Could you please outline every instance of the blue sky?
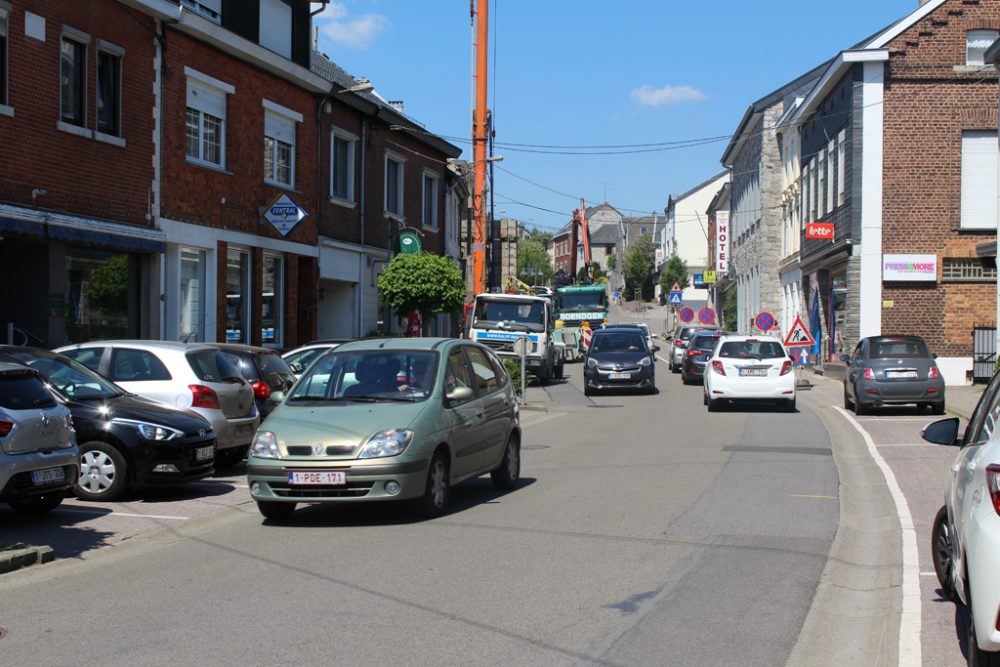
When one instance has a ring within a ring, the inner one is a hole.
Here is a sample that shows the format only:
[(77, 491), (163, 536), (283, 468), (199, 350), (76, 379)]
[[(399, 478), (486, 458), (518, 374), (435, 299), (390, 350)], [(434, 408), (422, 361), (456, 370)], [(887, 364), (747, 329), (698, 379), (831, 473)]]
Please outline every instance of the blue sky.
[[(530, 226), (553, 230), (567, 222), (581, 195), (589, 205), (607, 200), (628, 216), (663, 212), (669, 194), (680, 194), (722, 170), (721, 153), (749, 104), (916, 9), (919, 0), (843, 0), (833, 3), (773, 0), (684, 3), (667, 0), (600, 2), (585, 0), (492, 0), (490, 22), (490, 106), (494, 113), (497, 153), (504, 156), (495, 173), (496, 216), (517, 218)], [(383, 98), (404, 101), (406, 114), (463, 149), (463, 158), (471, 159), (473, 39), (468, 0), (337, 0), (315, 19), (320, 32), (320, 50), (355, 76), (369, 78)], [(581, 155), (578, 147), (658, 144), (707, 140), (698, 146), (595, 149), (614, 155)], [(506, 146), (502, 144), (526, 144), (537, 148)]]

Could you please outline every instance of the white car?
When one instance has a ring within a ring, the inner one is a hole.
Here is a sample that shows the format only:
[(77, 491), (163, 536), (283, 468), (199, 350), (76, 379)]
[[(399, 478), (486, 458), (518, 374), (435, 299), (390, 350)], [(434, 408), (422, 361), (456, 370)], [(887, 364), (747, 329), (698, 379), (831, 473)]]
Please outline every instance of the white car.
[(704, 374), (704, 402), (709, 411), (716, 411), (723, 400), (764, 400), (781, 403), (789, 413), (796, 410), (796, 381), (790, 357), (779, 339), (767, 336), (727, 335), (720, 338), (707, 361)]
[(955, 418), (944, 419), (927, 425), (922, 433), (925, 440), (937, 444), (961, 446), (946, 477), (945, 504), (938, 512), (932, 531), (932, 550), (935, 569), (940, 585), (949, 595), (967, 605), (971, 615), (967, 628), (968, 664), (973, 665), (1000, 665), (1000, 572), (996, 566), (1000, 561), (1000, 427), (1000, 374), (996, 374), (984, 392), (963, 437), (959, 438), (959, 420)]
[(353, 339), (330, 339), (315, 341), (310, 343), (286, 352), (281, 355), (292, 371), (297, 380), (309, 366), (326, 351), (334, 349), (341, 344), (348, 342)]

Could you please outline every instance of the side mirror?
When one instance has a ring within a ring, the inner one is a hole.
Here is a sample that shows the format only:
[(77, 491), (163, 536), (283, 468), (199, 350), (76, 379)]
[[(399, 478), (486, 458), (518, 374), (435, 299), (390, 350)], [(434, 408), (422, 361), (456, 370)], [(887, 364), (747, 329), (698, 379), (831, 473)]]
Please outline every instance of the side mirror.
[(473, 392), (471, 388), (464, 386), (453, 387), (446, 395), (446, 398), (450, 401), (460, 402), (468, 400), (473, 397)]
[(922, 429), (921, 434), (923, 439), (934, 444), (949, 445), (956, 445), (959, 428), (959, 419), (956, 417), (936, 421), (929, 424)]

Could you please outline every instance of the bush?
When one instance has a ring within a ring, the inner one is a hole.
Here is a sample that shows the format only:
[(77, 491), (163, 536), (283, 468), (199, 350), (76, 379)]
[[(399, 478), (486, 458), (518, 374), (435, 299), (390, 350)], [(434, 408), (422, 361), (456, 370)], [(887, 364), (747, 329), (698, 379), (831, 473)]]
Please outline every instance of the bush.
[(519, 396), (521, 392), (521, 366), (520, 361), (509, 359), (504, 359), (503, 362), (506, 369), (511, 379), (514, 389)]

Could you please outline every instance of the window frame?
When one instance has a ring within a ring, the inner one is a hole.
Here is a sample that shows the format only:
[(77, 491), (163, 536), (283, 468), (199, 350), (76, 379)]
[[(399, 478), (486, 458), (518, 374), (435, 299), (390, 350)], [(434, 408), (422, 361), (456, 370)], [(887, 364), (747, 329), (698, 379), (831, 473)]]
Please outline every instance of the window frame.
[[(185, 128), (185, 158), (188, 163), (217, 170), (225, 171), (227, 159), (228, 97), (235, 93), (235, 87), (189, 67), (185, 65), (186, 85)], [(219, 162), (214, 162), (205, 158), (206, 115), (219, 121), (217, 130)], [(187, 132), (189, 128), (188, 117), (193, 111), (197, 116), (197, 127), (198, 155), (190, 155)], [(192, 96), (196, 97), (203, 94), (206, 100), (215, 100), (217, 109), (221, 108), (222, 116), (217, 116), (209, 111), (208, 107), (212, 106), (210, 101), (196, 102), (197, 106), (191, 104)]]
[[(400, 154), (388, 149), (386, 149), (384, 159), (384, 186), (383, 209), (385, 217), (402, 221), (404, 219), (405, 203), (405, 190), (404, 186), (406, 158)], [(396, 197), (398, 201), (398, 212), (389, 208), (390, 200), (390, 189), (389, 185), (390, 175), (389, 167), (390, 161), (398, 166), (398, 177), (396, 187)]]
[(847, 150), (846, 139), (846, 128), (839, 131), (837, 137), (837, 150), (838, 154), (837, 175), (837, 206), (843, 206), (846, 202), (846, 154)]
[[(91, 38), (88, 34), (68, 26), (63, 26), (60, 36), (59, 45), (59, 105), (58, 128), (90, 138), (90, 133), (87, 129), (87, 99), (88, 83), (87, 52), (91, 42)], [(76, 102), (79, 106), (79, 117), (75, 119), (67, 117), (65, 108), (66, 100), (66, 86), (63, 80), (64, 72), (63, 50), (66, 43), (72, 44), (79, 49), (74, 66), (76, 70), (74, 73), (78, 80), (75, 94)]]
[[(997, 230), (997, 217), (1000, 212), (998, 205), (998, 187), (996, 174), (1000, 167), (1000, 158), (996, 153), (997, 137), (997, 130), (962, 130), (961, 135), (959, 228), (965, 230)], [(993, 164), (985, 165), (983, 174), (975, 173), (974, 167), (977, 158), (982, 160), (985, 155)], [(967, 176), (966, 169), (970, 167), (970, 172)], [(985, 148), (977, 143), (984, 142)]]
[[(329, 196), (330, 202), (352, 207), (356, 206), (355, 182), (356, 160), (358, 136), (340, 127), (331, 127), (330, 134), (330, 165)], [(345, 174), (345, 191), (346, 196), (342, 197), (334, 191), (337, 173), (335, 145), (337, 140), (344, 142), (347, 148), (344, 168)]]
[(10, 104), (9, 93), (10, 64), (9, 54), (10, 15), (13, 7), (7, 2), (0, 0), (0, 115), (13, 116), (13, 108)]
[[(124, 49), (114, 44), (98, 39), (95, 52), (95, 138), (112, 143), (123, 143), (123, 102), (122, 98), (123, 90), (123, 77), (124, 71), (123, 64), (125, 53)], [(110, 131), (101, 130), (101, 113), (98, 106), (101, 102), (100, 88), (101, 84), (101, 55), (112, 58), (115, 66), (115, 72), (113, 96), (111, 101), (114, 107), (115, 127)]]
[[(437, 230), (440, 226), (439, 218), (440, 214), (440, 208), (439, 204), (441, 175), (427, 168), (423, 168), (421, 180), (421, 223), (422, 227), (430, 229)], [(427, 219), (428, 208), (427, 193), (427, 186), (429, 180), (431, 182), (433, 191), (430, 203), (431, 209), (430, 213), (431, 223)]]
[(817, 156), (817, 188), (816, 207), (817, 219), (821, 219), (825, 217), (826, 213), (827, 185), (826, 152), (825, 148), (820, 150)]
[[(296, 184), (297, 124), (303, 121), (302, 114), (264, 99), (264, 146), (265, 150), (264, 175), (264, 182), (274, 186), (289, 189), (294, 189)], [(289, 181), (283, 181), (278, 178), (280, 166), (279, 156), (282, 145), (289, 147), (288, 172)], [(267, 168), (268, 139), (274, 143), (270, 148), (270, 159), (272, 167), (269, 174)], [(291, 142), (284, 140), (290, 138)]]
[[(1000, 38), (1000, 31), (989, 29), (975, 29), (966, 31), (965, 52), (965, 66), (970, 67), (987, 67), (984, 56), (986, 51), (993, 42)], [(976, 41), (974, 35), (981, 38), (984, 42), (988, 35), (989, 40), (989, 44), (982, 48), (978, 47), (972, 47), (970, 43)], [(974, 60), (972, 56), (973, 52), (978, 52), (978, 60)]]

